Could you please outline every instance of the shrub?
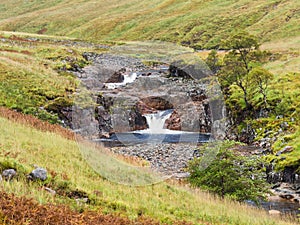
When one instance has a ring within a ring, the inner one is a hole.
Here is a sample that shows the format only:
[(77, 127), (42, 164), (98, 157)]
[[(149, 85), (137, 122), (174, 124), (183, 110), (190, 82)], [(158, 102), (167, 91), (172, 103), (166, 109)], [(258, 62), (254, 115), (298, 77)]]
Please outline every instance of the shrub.
[[(206, 158), (202, 156), (191, 161), (188, 168), (190, 174), (189, 180), (192, 185), (210, 191), (219, 195), (223, 198), (228, 197), (239, 201), (250, 200), (257, 202), (261, 198), (263, 199), (268, 191), (268, 186), (265, 180), (261, 165), (261, 160), (257, 157), (249, 157), (242, 156), (230, 149), (229, 149), (233, 144), (230, 142), (226, 142), (214, 147), (216, 148), (220, 148), (215, 157), (206, 168), (203, 168)], [(211, 150), (215, 151), (216, 149)]]

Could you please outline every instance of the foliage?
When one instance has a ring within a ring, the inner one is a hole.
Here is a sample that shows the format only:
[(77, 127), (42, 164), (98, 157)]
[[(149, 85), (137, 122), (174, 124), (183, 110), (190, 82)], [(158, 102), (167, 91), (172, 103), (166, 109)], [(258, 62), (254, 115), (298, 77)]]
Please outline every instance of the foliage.
[(229, 53), (225, 55), (221, 69), (218, 74), (218, 77), (226, 94), (231, 85), (235, 85), (239, 87), (243, 94), (243, 98), (245, 105), (246, 112), (250, 113), (253, 108), (251, 101), (251, 97), (250, 89), (254, 86), (250, 84), (260, 83), (262, 87), (265, 94), (265, 88), (263, 88), (265, 85), (266, 79), (259, 79), (262, 77), (268, 77), (267, 82), (270, 78), (269, 71), (267, 75), (264, 74), (268, 71), (260, 69), (259, 72), (260, 76), (253, 76), (258, 73), (258, 69), (251, 71), (257, 67), (257, 64), (261, 63), (265, 54), (261, 53), (258, 49), (259, 45), (255, 37), (245, 32), (241, 32), (234, 35), (224, 42), (224, 47), (230, 49)]
[(210, 69), (213, 73), (214, 74), (215, 74), (220, 70), (221, 66), (221, 62), (218, 56), (218, 54), (216, 50), (214, 50), (210, 51), (210, 52), (205, 60), (205, 62)]
[(263, 95), (263, 107), (264, 109), (268, 109), (268, 104), (267, 99), (268, 89), (270, 85), (270, 82), (273, 80), (274, 76), (274, 75), (265, 69), (261, 67), (255, 67), (249, 72), (248, 77), (248, 78), (250, 82), (250, 86), (252, 93), (250, 94), (255, 95), (257, 91), (259, 94)]
[(249, 200), (257, 201), (260, 199), (265, 197), (268, 190), (268, 186), (266, 183), (261, 170), (261, 161), (258, 157), (248, 158), (242, 156), (228, 148), (232, 147), (232, 143), (226, 143), (221, 146), (219, 151), (216, 155), (216, 158), (209, 164), (207, 168), (202, 168), (201, 165), (205, 159), (205, 157), (201, 157), (193, 160), (190, 164), (188, 169), (191, 175), (189, 180), (193, 186), (200, 187), (203, 189), (208, 190), (221, 196), (222, 198), (227, 197), (240, 201)]

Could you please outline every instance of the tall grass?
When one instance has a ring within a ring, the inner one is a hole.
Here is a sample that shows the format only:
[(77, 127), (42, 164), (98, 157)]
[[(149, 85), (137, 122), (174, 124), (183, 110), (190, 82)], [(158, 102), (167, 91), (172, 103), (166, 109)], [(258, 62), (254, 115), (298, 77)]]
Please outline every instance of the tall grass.
[[(113, 183), (103, 178), (91, 168), (83, 158), (79, 150), (79, 144), (73, 141), (65, 139), (60, 135), (53, 133), (39, 131), (23, 124), (19, 124), (1, 117), (0, 120), (0, 160), (9, 159), (25, 166), (27, 171), (30, 172), (30, 165), (35, 164), (46, 168), (51, 173), (70, 183), (72, 187), (90, 194), (94, 197), (95, 205), (86, 205), (85, 207), (92, 209), (101, 208), (102, 212), (117, 212), (127, 216), (132, 219), (136, 218), (141, 215), (153, 218), (163, 222), (169, 222), (181, 220), (189, 221), (195, 224), (266, 224), (292, 224), (278, 219), (274, 219), (270, 217), (264, 212), (239, 203), (219, 199), (207, 193), (196, 190), (192, 190), (187, 186), (180, 186), (176, 185), (171, 182), (164, 182), (150, 186), (132, 187)], [(72, 206), (76, 208), (76, 202), (59, 196), (54, 197), (41, 189), (21, 181), (13, 181), (13, 183), (5, 183), (4, 190), (19, 195), (24, 195), (32, 197), (42, 203), (51, 202), (64, 203)]]

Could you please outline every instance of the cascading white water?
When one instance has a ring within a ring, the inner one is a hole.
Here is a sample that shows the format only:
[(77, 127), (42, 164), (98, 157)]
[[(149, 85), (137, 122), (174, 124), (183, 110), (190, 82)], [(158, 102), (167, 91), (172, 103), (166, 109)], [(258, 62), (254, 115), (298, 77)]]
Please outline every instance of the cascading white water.
[(109, 89), (114, 89), (118, 87), (126, 85), (128, 83), (132, 83), (136, 80), (137, 76), (137, 73), (131, 73), (127, 75), (127, 74), (124, 75), (124, 79), (123, 82), (117, 83), (105, 83), (105, 86)]
[(148, 129), (144, 130), (145, 132), (150, 133), (156, 134), (163, 133), (167, 133), (168, 131), (168, 129), (164, 129), (164, 125), (166, 120), (170, 117), (173, 111), (174, 110), (167, 110), (165, 111), (159, 111), (158, 113), (148, 114), (144, 115), (146, 119), (147, 123), (149, 127)]

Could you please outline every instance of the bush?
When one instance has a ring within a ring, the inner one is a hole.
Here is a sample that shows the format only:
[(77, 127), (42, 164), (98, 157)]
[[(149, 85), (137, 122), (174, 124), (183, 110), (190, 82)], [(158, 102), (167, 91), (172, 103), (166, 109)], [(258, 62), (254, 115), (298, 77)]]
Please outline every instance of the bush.
[[(262, 161), (257, 157), (243, 157), (229, 148), (233, 145), (231, 142), (226, 142), (216, 146), (213, 148), (219, 148), (215, 158), (210, 162), (206, 168), (202, 167), (208, 162), (203, 162), (208, 158), (202, 156), (191, 161), (188, 168), (190, 174), (189, 180), (192, 185), (212, 192), (217, 194), (223, 198), (228, 197), (237, 201), (251, 200), (256, 202), (260, 199), (264, 199), (266, 194), (268, 191), (268, 186), (265, 180), (263, 171), (262, 170)], [(211, 149), (211, 151), (215, 151), (217, 149)]]

